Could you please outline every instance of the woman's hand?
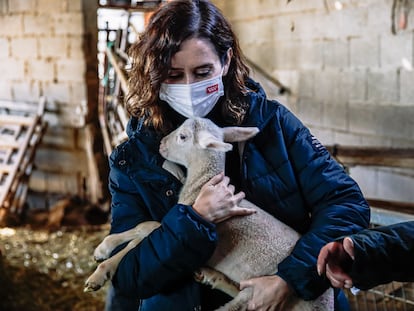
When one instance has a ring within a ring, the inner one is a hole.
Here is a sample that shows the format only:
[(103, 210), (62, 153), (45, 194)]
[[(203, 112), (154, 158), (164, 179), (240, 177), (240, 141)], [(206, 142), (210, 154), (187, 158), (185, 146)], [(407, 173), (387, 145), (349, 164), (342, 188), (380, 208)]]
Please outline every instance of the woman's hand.
[(353, 282), (348, 273), (354, 257), (354, 245), (352, 239), (347, 237), (342, 241), (327, 243), (320, 251), (317, 263), (317, 268), (319, 275), (325, 274), (331, 283), (332, 286), (338, 288), (350, 288), (353, 286)]
[(193, 209), (205, 219), (214, 223), (219, 223), (233, 216), (250, 215), (256, 211), (246, 208), (242, 208), (238, 206), (240, 202), (246, 195), (242, 192), (234, 194), (235, 189), (233, 185), (229, 184), (230, 179), (222, 173), (220, 173), (212, 178), (212, 179), (203, 186), (193, 205)]
[(247, 287), (252, 287), (253, 291), (252, 299), (248, 303), (247, 310), (264, 311), (272, 311), (287, 310), (286, 308), (290, 298), (293, 294), (292, 290), (284, 280), (278, 276), (273, 275), (271, 276), (266, 276), (254, 278), (240, 282), (240, 288), (241, 290)]

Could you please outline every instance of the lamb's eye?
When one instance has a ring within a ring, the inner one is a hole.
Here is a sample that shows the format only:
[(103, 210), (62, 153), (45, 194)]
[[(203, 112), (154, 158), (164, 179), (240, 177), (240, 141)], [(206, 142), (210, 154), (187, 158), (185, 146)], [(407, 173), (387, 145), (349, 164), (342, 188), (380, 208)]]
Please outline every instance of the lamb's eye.
[(186, 139), (186, 135), (181, 133), (180, 135), (179, 133), (179, 139), (181, 140), (185, 140)]

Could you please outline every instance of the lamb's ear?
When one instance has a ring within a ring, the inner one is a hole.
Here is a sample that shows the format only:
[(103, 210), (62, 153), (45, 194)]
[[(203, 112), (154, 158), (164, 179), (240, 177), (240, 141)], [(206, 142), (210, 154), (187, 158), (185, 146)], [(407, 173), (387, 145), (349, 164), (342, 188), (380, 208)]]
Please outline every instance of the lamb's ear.
[(259, 131), (260, 130), (256, 127), (224, 127), (222, 129), (224, 137), (224, 141), (229, 142), (238, 142), (245, 141), (255, 136)]
[(214, 149), (220, 151), (226, 152), (232, 150), (233, 145), (224, 142), (218, 139), (209, 132), (207, 131), (200, 131), (197, 136), (198, 138), (198, 144), (204, 149)]

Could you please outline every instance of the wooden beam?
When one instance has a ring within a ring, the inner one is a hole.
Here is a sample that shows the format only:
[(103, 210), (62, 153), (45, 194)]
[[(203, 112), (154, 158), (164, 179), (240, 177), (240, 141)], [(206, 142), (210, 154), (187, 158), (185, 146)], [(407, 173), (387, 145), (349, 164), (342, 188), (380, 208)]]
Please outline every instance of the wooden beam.
[(120, 81), (122, 90), (124, 94), (128, 94), (128, 84), (127, 80), (126, 75), (123, 70), (120, 66), (120, 63), (122, 63), (117, 56), (110, 47), (107, 47), (106, 52), (106, 54), (108, 58), (108, 60), (114, 68), (117, 75), (117, 77)]
[(332, 146), (327, 146), (328, 151), (341, 163), (345, 165), (352, 166), (362, 165), (363, 166), (381, 166), (405, 168), (414, 168), (414, 148), (399, 148), (377, 147), (365, 147), (345, 146), (336, 145)]
[[(33, 133), (37, 125), (39, 116), (37, 116), (33, 119), (36, 120), (30, 125), (28, 129), (27, 134), (21, 143), (21, 148), (18, 149), (14, 162), (10, 167), (11, 167), (11, 171), (9, 175), (7, 177), (4, 184), (4, 188), (6, 189), (10, 189), (17, 174), (23, 157), (27, 149), (31, 139)], [(8, 194), (8, 190), (0, 193), (0, 206), (2, 206), (6, 203), (5, 200)]]
[(0, 125), (7, 124), (14, 124), (27, 125), (31, 125), (33, 122), (34, 118), (32, 117), (20, 116), (16, 115), (12, 115), (2, 114), (0, 121)]
[(367, 198), (368, 204), (372, 207), (379, 208), (385, 210), (403, 213), (407, 214), (414, 215), (414, 203), (410, 202), (405, 202), (395, 201), (376, 199)]
[(132, 6), (132, 5), (125, 4), (127, 5), (114, 5), (110, 4), (106, 5), (99, 5), (99, 8), (118, 9), (134, 12), (144, 12), (153, 11), (164, 1), (160, 0), (156, 0), (150, 1), (147, 0), (145, 1), (136, 2), (136, 4)]

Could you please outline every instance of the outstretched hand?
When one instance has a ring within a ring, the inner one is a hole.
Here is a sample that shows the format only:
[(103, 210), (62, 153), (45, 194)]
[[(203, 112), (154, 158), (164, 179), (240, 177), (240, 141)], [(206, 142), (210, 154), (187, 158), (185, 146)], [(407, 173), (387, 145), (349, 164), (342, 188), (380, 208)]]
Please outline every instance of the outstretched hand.
[(286, 310), (289, 301), (293, 294), (293, 291), (283, 279), (276, 275), (272, 275), (270, 276), (266, 276), (249, 279), (240, 282), (240, 291), (248, 287), (252, 287), (253, 295), (251, 299), (248, 303), (247, 310), (264, 311), (275, 311)]
[(353, 286), (353, 282), (349, 274), (349, 270), (353, 260), (354, 260), (354, 245), (352, 239), (347, 237), (342, 241), (332, 242), (325, 245), (320, 251), (317, 263), (317, 268), (319, 275), (325, 274), (331, 283), (332, 286), (338, 288), (350, 288)]
[(239, 207), (238, 205), (245, 196), (244, 192), (240, 192), (234, 195), (235, 188), (230, 183), (230, 179), (222, 173), (215, 176), (202, 187), (193, 205), (193, 209), (205, 219), (214, 223), (218, 223), (234, 216), (238, 216), (249, 215), (255, 212), (255, 210)]

